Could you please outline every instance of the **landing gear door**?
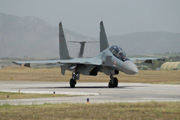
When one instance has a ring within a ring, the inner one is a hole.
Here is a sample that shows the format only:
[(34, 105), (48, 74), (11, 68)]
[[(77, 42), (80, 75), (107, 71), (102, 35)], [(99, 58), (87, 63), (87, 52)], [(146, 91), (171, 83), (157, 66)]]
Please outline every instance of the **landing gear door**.
[(61, 74), (64, 75), (65, 75), (65, 70), (66, 72), (67, 66), (66, 65), (62, 65), (61, 68)]

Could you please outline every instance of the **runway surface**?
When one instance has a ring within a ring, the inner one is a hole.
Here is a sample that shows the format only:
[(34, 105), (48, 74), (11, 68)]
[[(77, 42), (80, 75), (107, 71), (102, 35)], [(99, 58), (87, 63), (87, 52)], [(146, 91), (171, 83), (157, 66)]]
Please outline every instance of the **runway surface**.
[(107, 87), (108, 83), (85, 83), (81, 82), (77, 83), (76, 88), (69, 88), (69, 83), (67, 82), (22, 82), (0, 81), (0, 91), (7, 92), (18, 92), (19, 89), (21, 93), (38, 93), (42, 94), (47, 93), (51, 94), (55, 91), (56, 94), (83, 95), (82, 96), (70, 97), (61, 97), (51, 98), (19, 99), (14, 99), (0, 100), (0, 105), (6, 104), (19, 105), (43, 104), (46, 103), (86, 103), (87, 99), (88, 97), (91, 103), (97, 103), (118, 102), (148, 102), (152, 101), (167, 102), (180, 102), (180, 85), (157, 84), (153, 84), (131, 83), (119, 83), (119, 87), (117, 88), (109, 88)]

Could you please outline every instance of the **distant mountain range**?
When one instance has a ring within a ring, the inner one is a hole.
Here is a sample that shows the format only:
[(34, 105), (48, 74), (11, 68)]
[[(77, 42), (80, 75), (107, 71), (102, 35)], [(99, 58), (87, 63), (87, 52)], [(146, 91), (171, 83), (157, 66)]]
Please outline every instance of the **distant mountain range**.
[(109, 41), (111, 41), (111, 44), (115, 44), (118, 43), (118, 45), (122, 47), (129, 55), (144, 55), (157, 53), (160, 54), (168, 52), (180, 52), (180, 33), (162, 32), (140, 32), (136, 33), (133, 33), (119, 36), (115, 36), (109, 37)]
[[(36, 17), (21, 17), (0, 13), (0, 58), (7, 57), (12, 57), (21, 58), (25, 57), (42, 58), (59, 58), (58, 33), (58, 25), (54, 27), (48, 23)], [(180, 52), (180, 33), (160, 32), (138, 32), (140, 33), (135, 33), (117, 36), (108, 37), (110, 45), (114, 44), (120, 46), (124, 49), (127, 54), (132, 55), (141, 55), (157, 53), (174, 52)], [(96, 38), (90, 38), (67, 29), (64, 30), (67, 41), (92, 41), (99, 40)], [(91, 44), (86, 44), (84, 56), (87, 57), (94, 56), (99, 53), (99, 43), (89, 43)], [(79, 44), (67, 42), (69, 50), (69, 52), (72, 57), (76, 57), (78, 54), (80, 45)], [(98, 25), (97, 28), (98, 30)]]

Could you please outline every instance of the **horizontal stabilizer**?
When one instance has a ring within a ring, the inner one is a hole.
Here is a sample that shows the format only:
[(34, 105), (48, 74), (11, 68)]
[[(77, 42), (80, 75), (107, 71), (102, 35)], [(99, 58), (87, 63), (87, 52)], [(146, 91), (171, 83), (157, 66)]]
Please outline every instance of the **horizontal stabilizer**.
[(67, 42), (78, 43), (95, 43), (100, 41), (69, 41)]
[(84, 57), (83, 56), (84, 51), (85, 43), (95, 43), (100, 41), (67, 41), (69, 42), (76, 43), (80, 43), (81, 47), (80, 45), (80, 49), (78, 57), (80, 58)]

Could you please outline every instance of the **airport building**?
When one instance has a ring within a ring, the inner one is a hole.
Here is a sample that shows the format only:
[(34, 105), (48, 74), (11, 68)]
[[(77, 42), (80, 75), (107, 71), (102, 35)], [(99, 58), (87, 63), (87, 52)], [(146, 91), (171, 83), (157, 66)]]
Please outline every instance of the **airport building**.
[(161, 70), (180, 70), (180, 62), (165, 62), (165, 63), (161, 65)]

